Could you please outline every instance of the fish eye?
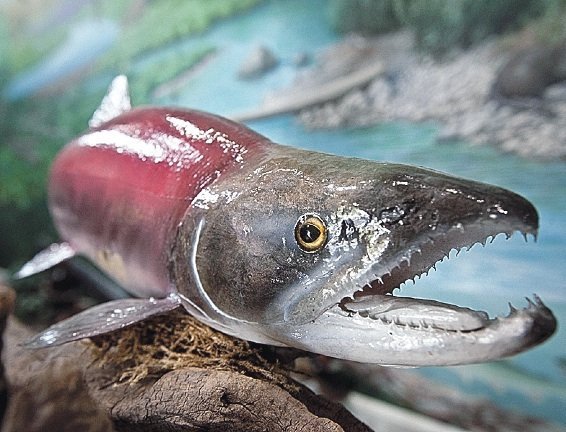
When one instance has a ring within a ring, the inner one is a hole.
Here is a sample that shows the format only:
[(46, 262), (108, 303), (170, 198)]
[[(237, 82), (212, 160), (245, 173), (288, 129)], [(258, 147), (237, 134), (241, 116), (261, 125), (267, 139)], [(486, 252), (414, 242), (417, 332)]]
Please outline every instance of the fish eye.
[(326, 225), (322, 219), (317, 215), (313, 214), (303, 214), (298, 220), (295, 227), (295, 238), (300, 248), (307, 253), (312, 253), (317, 252), (325, 246), (327, 240), (328, 234)]

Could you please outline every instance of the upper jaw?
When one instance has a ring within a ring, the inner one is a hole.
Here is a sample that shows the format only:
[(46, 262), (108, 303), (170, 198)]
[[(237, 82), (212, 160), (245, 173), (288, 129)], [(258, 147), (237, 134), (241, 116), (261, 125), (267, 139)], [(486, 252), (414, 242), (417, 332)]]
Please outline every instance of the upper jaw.
[[(488, 239), (503, 234), (509, 237), (518, 232), (536, 237), (538, 228), (538, 215), (532, 204), (520, 196), (505, 190), (482, 184), (440, 176), (444, 186), (439, 188), (437, 175), (430, 173), (428, 182), (417, 183), (416, 191), (406, 187), (402, 197), (380, 204), (366, 203), (365, 208), (374, 207), (373, 212), (363, 210), (358, 206), (339, 206), (338, 210), (327, 216), (330, 234), (325, 253), (324, 265), (302, 282), (303, 287), (285, 294), (292, 296), (285, 299), (286, 308), (285, 321), (299, 324), (314, 320), (325, 311), (337, 304), (348, 312), (351, 301), (365, 296), (391, 294), (404, 283), (427, 273), (438, 262), (446, 258), (453, 249), (457, 251), (470, 247), (477, 243), (485, 244)], [(344, 238), (341, 226), (354, 226), (355, 236)], [(462, 311), (449, 306), (447, 313), (457, 315)], [(399, 205), (393, 210), (394, 202), (405, 202), (404, 206)], [(462, 323), (467, 320), (463, 312)], [(392, 214), (402, 215), (393, 219)]]

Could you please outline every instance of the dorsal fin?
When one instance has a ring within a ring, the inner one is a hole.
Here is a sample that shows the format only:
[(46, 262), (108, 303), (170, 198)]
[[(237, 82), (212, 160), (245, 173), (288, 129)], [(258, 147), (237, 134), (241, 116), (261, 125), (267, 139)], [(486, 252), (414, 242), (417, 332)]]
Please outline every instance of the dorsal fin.
[(100, 105), (94, 113), (89, 122), (90, 127), (96, 127), (131, 109), (131, 105), (129, 92), (128, 81), (126, 75), (119, 75), (115, 77), (110, 85), (108, 90)]

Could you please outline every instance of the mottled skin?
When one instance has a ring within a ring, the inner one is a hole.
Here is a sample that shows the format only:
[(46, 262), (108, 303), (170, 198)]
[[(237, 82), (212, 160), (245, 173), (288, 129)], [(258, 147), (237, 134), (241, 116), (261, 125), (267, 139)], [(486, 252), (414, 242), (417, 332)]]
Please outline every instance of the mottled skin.
[(130, 109), (126, 79), (119, 76), (91, 122), (92, 128), (65, 147), (54, 162), (49, 187), (50, 206), (57, 229), (69, 245), (51, 248), (22, 268), (21, 275), (33, 274), (76, 253), (86, 255), (139, 299), (126, 299), (99, 305), (47, 329), (29, 342), (30, 347), (44, 347), (112, 331), (181, 305), (198, 319), (219, 330), (255, 342), (294, 347), (339, 358), (384, 364), (416, 366), (468, 363), (496, 359), (520, 352), (547, 339), (557, 326), (554, 317), (538, 298), (525, 309), (512, 311), (508, 317), (491, 319), (483, 312), (429, 300), (392, 296), (394, 288), (427, 271), (454, 248), (459, 249), (501, 233), (537, 234), (538, 213), (527, 200), (507, 190), (415, 167), (339, 157), (281, 146), (235, 122), (197, 111), (163, 108)]

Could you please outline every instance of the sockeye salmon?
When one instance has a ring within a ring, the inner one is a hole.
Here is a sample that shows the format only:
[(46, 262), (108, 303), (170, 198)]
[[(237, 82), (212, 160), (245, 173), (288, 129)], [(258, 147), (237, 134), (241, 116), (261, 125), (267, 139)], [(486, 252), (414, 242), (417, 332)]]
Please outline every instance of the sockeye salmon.
[(293, 347), (329, 356), (362, 362), (409, 366), (462, 364), (502, 358), (522, 351), (547, 339), (556, 329), (555, 317), (536, 296), (523, 310), (512, 309), (507, 317), (491, 318), (484, 312), (430, 300), (393, 296), (394, 288), (426, 272), (453, 249), (461, 249), (501, 233), (509, 235), (515, 232), (537, 235), (538, 215), (532, 204), (522, 197), (504, 189), (411, 166), (340, 157), (277, 145), (242, 125), (209, 113), (175, 108), (131, 108), (125, 76), (117, 77), (90, 123), (90, 129), (63, 148), (53, 164), (48, 191), (50, 211), (63, 243), (51, 246), (23, 267), (17, 277), (28, 276), (78, 254), (88, 257), (135, 297), (101, 304), (50, 327), (27, 343), (31, 347), (46, 347), (112, 331), (157, 314), (182, 307), (199, 320), (220, 331), (258, 343)]

